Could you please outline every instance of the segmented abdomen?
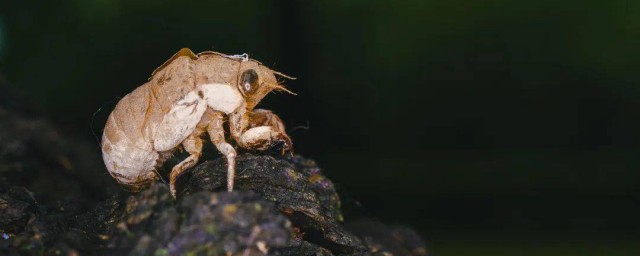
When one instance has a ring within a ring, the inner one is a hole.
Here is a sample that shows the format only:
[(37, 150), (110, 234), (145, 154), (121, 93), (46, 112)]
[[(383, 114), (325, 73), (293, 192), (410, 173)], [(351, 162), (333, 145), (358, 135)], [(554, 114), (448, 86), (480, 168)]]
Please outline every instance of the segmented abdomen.
[(155, 74), (151, 80), (133, 91), (120, 100), (108, 118), (103, 134), (102, 143), (103, 160), (109, 172), (119, 183), (128, 187), (133, 190), (138, 190), (150, 182), (159, 179), (156, 169), (166, 160), (161, 156), (165, 156), (181, 143), (180, 139), (166, 143), (166, 138), (159, 138), (168, 149), (164, 149), (160, 153), (154, 145), (156, 141), (156, 132), (163, 119), (173, 106), (188, 93), (192, 92), (194, 87), (193, 61), (186, 57), (181, 57), (176, 59), (162, 70)]
[(146, 95), (147, 86), (145, 85), (138, 88), (120, 100), (113, 112), (109, 116), (103, 133), (102, 144), (103, 158), (106, 166), (111, 175), (120, 183), (135, 190), (158, 178), (154, 170), (158, 164), (159, 154), (154, 150), (153, 145), (152, 131), (153, 127), (161, 116), (152, 109), (148, 104), (151, 103)]

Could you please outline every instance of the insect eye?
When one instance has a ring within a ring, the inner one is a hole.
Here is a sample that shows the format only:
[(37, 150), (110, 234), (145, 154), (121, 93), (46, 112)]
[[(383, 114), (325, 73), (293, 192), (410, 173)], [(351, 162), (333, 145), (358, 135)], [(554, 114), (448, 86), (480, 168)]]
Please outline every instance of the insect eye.
[(258, 75), (256, 71), (252, 69), (250, 69), (243, 72), (240, 79), (240, 82), (239, 87), (240, 85), (242, 91), (246, 93), (252, 92), (252, 91), (256, 89), (258, 81)]

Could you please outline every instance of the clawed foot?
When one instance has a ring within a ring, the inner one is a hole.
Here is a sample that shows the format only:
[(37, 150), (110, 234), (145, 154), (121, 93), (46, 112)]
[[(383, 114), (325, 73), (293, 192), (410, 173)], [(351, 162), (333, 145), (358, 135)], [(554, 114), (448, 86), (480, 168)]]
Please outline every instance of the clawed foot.
[(286, 135), (281, 133), (271, 140), (271, 144), (270, 148), (278, 150), (282, 155), (288, 154), (286, 153), (293, 154), (293, 147), (291, 139)]

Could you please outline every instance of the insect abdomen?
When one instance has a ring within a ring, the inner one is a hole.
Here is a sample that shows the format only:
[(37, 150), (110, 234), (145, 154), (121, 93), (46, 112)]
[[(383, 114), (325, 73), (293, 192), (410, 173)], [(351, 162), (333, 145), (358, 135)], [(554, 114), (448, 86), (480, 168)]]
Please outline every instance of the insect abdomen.
[(103, 157), (106, 166), (110, 173), (118, 182), (135, 190), (141, 187), (145, 184), (159, 178), (154, 170), (158, 164), (159, 155), (153, 148), (152, 140), (153, 128), (161, 116), (154, 113), (152, 106), (152, 101), (148, 96), (146, 90), (146, 86), (141, 86), (123, 98), (118, 104), (107, 120), (103, 135), (102, 144)]
[(128, 187), (133, 190), (138, 190), (150, 182), (158, 179), (155, 169), (158, 161), (159, 156), (157, 152), (153, 151), (149, 151), (138, 148), (127, 141), (122, 141), (117, 144), (113, 144), (107, 139), (103, 137), (103, 143), (102, 147), (103, 155), (103, 159), (109, 172), (119, 183)]
[[(193, 61), (187, 57), (178, 57), (171, 63), (155, 74), (149, 82), (137, 88), (120, 100), (107, 121), (104, 131), (102, 144), (103, 158), (107, 168), (112, 176), (121, 184), (126, 186), (133, 190), (138, 190), (148, 183), (159, 179), (156, 170), (165, 160), (160, 154), (169, 153), (180, 144), (182, 140), (191, 133), (193, 129), (186, 129), (185, 131), (169, 129), (169, 133), (155, 134), (159, 131), (167, 130), (160, 126), (175, 106), (189, 94), (193, 92), (195, 86), (194, 65)], [(190, 122), (195, 126), (200, 118), (191, 118)], [(187, 120), (183, 122), (177, 122), (176, 125), (185, 125)], [(204, 104), (200, 109), (204, 111)]]

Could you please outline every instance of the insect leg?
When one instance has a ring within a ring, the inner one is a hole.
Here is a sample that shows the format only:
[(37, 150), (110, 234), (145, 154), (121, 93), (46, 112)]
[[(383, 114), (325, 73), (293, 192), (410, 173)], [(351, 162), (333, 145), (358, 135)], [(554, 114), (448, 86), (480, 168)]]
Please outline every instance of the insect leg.
[(260, 120), (264, 118), (265, 120), (269, 117), (279, 123), (278, 125), (284, 127), (277, 116), (270, 114), (268, 115), (259, 111), (254, 116), (254, 126), (251, 126), (251, 116), (253, 112), (248, 113), (244, 105), (229, 115), (230, 127), (231, 135), (240, 147), (249, 149), (260, 150), (265, 150), (275, 145), (280, 142), (284, 143), (284, 151), (291, 151), (292, 148), (290, 139), (285, 133), (278, 130), (279, 128), (266, 125), (260, 125)]
[(252, 127), (265, 126), (269, 126), (279, 134), (276, 134), (274, 139), (278, 142), (283, 143), (283, 151), (289, 151), (289, 153), (293, 149), (291, 140), (285, 131), (285, 127), (281, 119), (275, 114), (272, 111), (263, 109), (255, 109), (250, 113), (249, 118), (249, 126)]
[(229, 115), (230, 129), (231, 135), (240, 147), (249, 149), (260, 150), (266, 150), (280, 143), (283, 143), (283, 152), (292, 151), (292, 144), (290, 139), (284, 131), (284, 126), (279, 118), (274, 114), (266, 110), (258, 110), (255, 112), (247, 112), (245, 104)]
[(246, 108), (246, 103), (244, 103), (233, 112), (229, 114), (229, 128), (231, 136), (241, 147), (246, 147), (240, 143), (240, 137), (246, 130), (249, 126), (249, 114)]
[(285, 127), (283, 123), (279, 117), (270, 110), (262, 109), (255, 109), (250, 113), (249, 118), (250, 127), (265, 126), (269, 126), (273, 127), (278, 131), (285, 134)]
[(228, 166), (227, 173), (227, 191), (232, 191), (233, 190), (235, 174), (235, 159), (237, 154), (235, 149), (228, 143), (225, 140), (223, 123), (224, 115), (222, 112), (215, 111), (215, 112), (211, 114), (211, 120), (208, 124), (207, 129), (210, 139), (219, 151), (226, 157)]
[(170, 174), (170, 191), (173, 197), (176, 198), (176, 193), (175, 184), (178, 177), (188, 169), (194, 166), (198, 161), (202, 153), (202, 149), (203, 145), (201, 137), (200, 138), (201, 132), (197, 130), (188, 137), (182, 142), (182, 145), (186, 151), (190, 154), (187, 158), (175, 166), (173, 168)]

